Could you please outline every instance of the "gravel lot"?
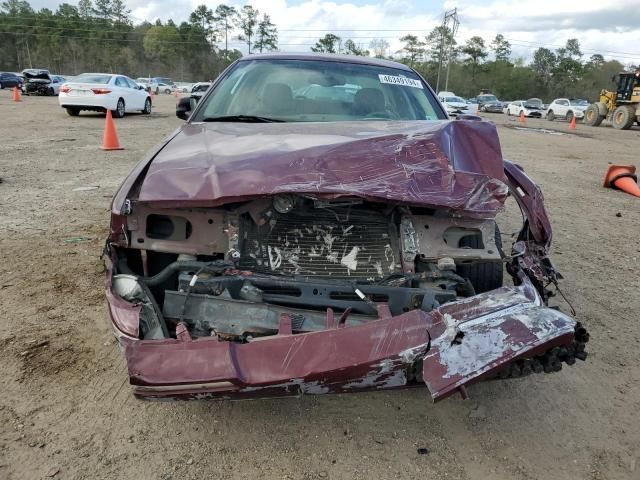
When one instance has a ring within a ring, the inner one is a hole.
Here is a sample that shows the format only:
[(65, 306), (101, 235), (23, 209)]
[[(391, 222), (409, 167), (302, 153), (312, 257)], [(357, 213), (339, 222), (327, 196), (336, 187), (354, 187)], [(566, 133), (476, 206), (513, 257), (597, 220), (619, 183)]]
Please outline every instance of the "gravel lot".
[[(640, 478), (640, 372), (638, 354), (640, 295), (640, 199), (601, 187), (607, 163), (638, 163), (639, 130), (620, 132), (607, 127), (591, 128), (581, 125), (571, 135), (567, 123), (527, 120), (527, 127), (554, 128), (564, 136), (512, 128), (521, 125), (502, 115), (486, 115), (498, 124), (505, 157), (517, 161), (542, 185), (555, 229), (552, 258), (565, 277), (562, 288), (591, 333), (588, 359), (553, 375), (537, 375), (518, 380), (480, 384), (469, 388), (470, 400), (451, 398), (433, 406), (424, 390), (242, 402), (147, 403), (135, 400), (129, 392), (125, 366), (108, 326), (99, 256), (107, 230), (110, 198), (123, 178), (144, 153), (181, 123), (174, 115), (175, 98), (161, 95), (151, 116), (131, 115), (115, 122), (124, 151), (104, 152), (99, 149), (105, 117), (87, 113), (73, 119), (58, 107), (56, 98), (25, 97), (21, 104), (12, 104), (10, 90), (0, 91), (0, 358), (0, 479), (111, 479), (115, 478), (186, 479), (325, 479), (625, 479)], [(504, 219), (513, 221), (514, 211)]]

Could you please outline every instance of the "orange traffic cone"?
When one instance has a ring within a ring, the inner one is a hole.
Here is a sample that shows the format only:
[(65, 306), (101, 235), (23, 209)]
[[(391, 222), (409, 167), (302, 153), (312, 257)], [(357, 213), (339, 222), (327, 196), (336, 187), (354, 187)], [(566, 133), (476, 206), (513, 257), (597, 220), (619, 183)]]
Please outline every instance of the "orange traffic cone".
[(179, 94), (178, 95), (178, 90), (174, 90), (174, 97), (178, 98)]
[(103, 136), (103, 144), (101, 149), (109, 151), (112, 150), (120, 150), (124, 149), (120, 146), (116, 131), (111, 112), (110, 110), (107, 110), (104, 133)]
[(14, 87), (13, 92), (13, 102), (19, 102), (21, 101), (20, 90), (17, 88), (19, 87)]
[(524, 111), (521, 111), (519, 116), (518, 121), (520, 123), (525, 123), (525, 118)]
[(572, 118), (570, 122), (569, 128), (573, 130), (577, 129), (576, 128), (576, 117), (574, 116), (572, 116)]
[(637, 184), (636, 167), (631, 165), (610, 165), (605, 176), (604, 183), (604, 187), (621, 190), (633, 196), (640, 197), (640, 188)]

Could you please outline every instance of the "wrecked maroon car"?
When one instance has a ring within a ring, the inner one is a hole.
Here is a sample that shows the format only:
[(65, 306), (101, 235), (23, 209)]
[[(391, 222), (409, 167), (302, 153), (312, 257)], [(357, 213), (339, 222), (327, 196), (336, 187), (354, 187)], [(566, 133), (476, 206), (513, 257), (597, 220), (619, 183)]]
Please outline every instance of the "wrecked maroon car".
[[(106, 244), (106, 294), (113, 328), (126, 358), (130, 382), (137, 397), (185, 399), (270, 397), (426, 386), (434, 402), (456, 392), (466, 395), (466, 386), (477, 381), (555, 371), (584, 357), (588, 333), (577, 321), (546, 304), (560, 277), (548, 258), (551, 230), (540, 190), (519, 167), (503, 159), (495, 125), (467, 115), (451, 121), (429, 86), (412, 68), (392, 62), (349, 56), (272, 54), (246, 57), (229, 66), (191, 113), (188, 98), (179, 103), (176, 115), (188, 121), (134, 168), (113, 199), (110, 235)], [(524, 223), (514, 243), (504, 250), (495, 218), (510, 194), (523, 211)], [(504, 266), (513, 281), (503, 286)]]

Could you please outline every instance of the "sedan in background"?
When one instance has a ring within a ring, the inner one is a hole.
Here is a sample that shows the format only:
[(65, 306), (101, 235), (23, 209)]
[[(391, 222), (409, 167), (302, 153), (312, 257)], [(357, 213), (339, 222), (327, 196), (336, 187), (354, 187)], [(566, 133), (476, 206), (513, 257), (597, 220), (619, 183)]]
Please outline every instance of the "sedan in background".
[(53, 96), (58, 95), (59, 95), (60, 88), (66, 81), (65, 77), (58, 75), (50, 75), (51, 81), (49, 85), (49, 94)]
[(589, 101), (582, 99), (558, 98), (553, 101), (549, 106), (546, 112), (546, 119), (552, 121), (558, 118), (563, 119), (570, 122), (573, 118), (580, 119), (584, 118), (584, 113), (589, 105)]
[(460, 114), (465, 114), (469, 113), (469, 106), (463, 98), (456, 96), (440, 96), (439, 98), (445, 108), (447, 112), (450, 116), (456, 116)]
[(0, 89), (17, 87), (21, 89), (23, 84), (22, 78), (18, 75), (14, 73), (8, 72), (0, 72)]
[(542, 118), (542, 110), (538, 105), (529, 103), (529, 101), (522, 100), (518, 100), (508, 104), (507, 109), (507, 115), (512, 115), (519, 116), (523, 113), (525, 117), (534, 118)]
[(60, 87), (59, 103), (61, 107), (66, 109), (69, 115), (76, 116), (83, 110), (96, 111), (102, 112), (111, 109), (115, 118), (122, 118), (126, 113), (139, 111), (145, 114), (150, 114), (152, 105), (150, 95), (146, 90), (131, 79), (123, 75), (117, 75), (97, 73), (86, 73), (75, 77), (73, 82), (69, 82)]
[(206, 93), (212, 84), (208, 82), (199, 82), (194, 84), (191, 90), (190, 96), (192, 109), (194, 109), (197, 103)]
[(503, 103), (499, 101), (495, 95), (491, 94), (482, 94), (476, 97), (479, 107), (479, 111), (483, 112), (496, 113), (503, 113)]

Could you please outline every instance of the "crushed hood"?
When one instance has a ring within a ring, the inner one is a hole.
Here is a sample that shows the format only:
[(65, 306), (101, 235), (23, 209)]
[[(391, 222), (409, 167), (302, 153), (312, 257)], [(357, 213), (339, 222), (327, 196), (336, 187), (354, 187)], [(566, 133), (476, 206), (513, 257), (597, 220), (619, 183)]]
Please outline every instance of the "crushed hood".
[(30, 81), (35, 80), (40, 80), (51, 81), (50, 76), (48, 70), (38, 70), (34, 69), (32, 70), (24, 70), (22, 73), (26, 80)]
[(505, 182), (503, 161), (495, 125), (481, 121), (436, 121), (390, 122), (373, 121), (367, 122), (287, 123), (188, 123), (152, 160), (138, 194), (138, 200), (176, 207), (214, 206), (264, 195), (284, 193), (312, 194), (328, 198), (356, 196), (375, 201), (391, 201), (414, 205), (464, 211), (467, 215), (491, 218), (502, 208), (508, 190)]

